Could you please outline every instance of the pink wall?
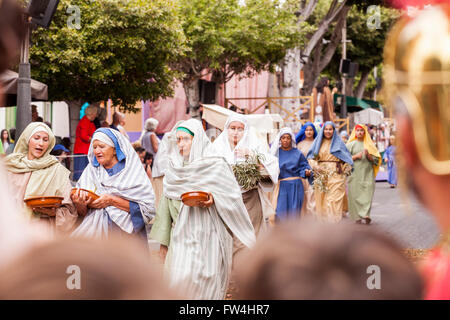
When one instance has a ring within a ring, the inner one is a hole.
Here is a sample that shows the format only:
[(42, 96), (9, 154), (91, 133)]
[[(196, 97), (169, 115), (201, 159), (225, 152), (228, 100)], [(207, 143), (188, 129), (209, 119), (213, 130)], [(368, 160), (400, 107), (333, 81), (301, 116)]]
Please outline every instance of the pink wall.
[[(144, 111), (145, 117), (152, 117), (156, 118), (159, 122), (158, 128), (156, 130), (158, 134), (170, 131), (177, 121), (181, 120), (185, 120), (189, 118), (189, 115), (186, 114), (186, 109), (187, 103), (186, 98), (182, 84), (178, 83), (175, 89), (174, 97), (166, 99), (162, 99), (155, 102), (147, 102), (144, 104), (144, 108), (150, 111)], [(143, 125), (145, 121), (143, 118)]]
[[(233, 77), (226, 85), (226, 97), (230, 99), (233, 98), (264, 98), (268, 97), (269, 87), (269, 72), (261, 72), (261, 73), (251, 78), (245, 78), (240, 80), (237, 76)], [(258, 107), (265, 100), (237, 100), (232, 102), (236, 104), (238, 107), (247, 109), (251, 111)], [(224, 105), (223, 89), (219, 92), (220, 99), (218, 100), (222, 101), (222, 105)], [(264, 113), (264, 108), (260, 108), (256, 113)]]
[[(162, 133), (170, 131), (177, 121), (190, 118), (186, 113), (186, 109), (187, 103), (182, 84), (179, 82), (176, 88), (174, 97), (154, 102), (144, 102), (144, 122), (147, 117), (153, 117), (159, 120), (159, 125), (157, 129), (157, 133)], [(254, 97), (267, 97), (269, 86), (269, 72), (263, 72), (251, 78), (245, 78), (240, 80), (235, 75), (226, 85), (226, 94), (228, 98), (245, 97), (243, 98)], [(240, 107), (252, 110), (264, 101), (262, 100), (255, 100), (253, 101), (238, 101), (234, 102)], [(224, 92), (222, 87), (218, 94), (219, 98), (218, 104), (224, 106)], [(264, 113), (264, 109), (260, 108), (256, 113)]]

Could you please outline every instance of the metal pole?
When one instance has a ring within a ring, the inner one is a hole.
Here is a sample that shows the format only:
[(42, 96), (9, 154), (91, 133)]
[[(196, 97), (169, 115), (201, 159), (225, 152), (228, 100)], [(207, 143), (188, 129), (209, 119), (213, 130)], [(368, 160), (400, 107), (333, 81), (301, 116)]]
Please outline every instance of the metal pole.
[[(344, 76), (342, 78), (342, 92), (341, 113), (341, 118), (343, 118), (343, 119), (347, 118), (347, 114), (346, 93), (346, 80)], [(342, 31), (342, 35), (343, 47), (342, 58), (346, 60), (346, 54), (347, 46), (346, 48), (347, 40), (346, 19), (345, 19)], [(348, 131), (348, 128), (345, 129)]]
[(19, 69), (19, 73), (17, 93), (17, 106), (16, 129), (16, 141), (26, 127), (31, 121), (31, 79), (29, 59), (29, 47), (30, 29), (30, 25), (28, 21), (28, 16), (26, 16), (26, 35), (22, 43), (21, 48), (21, 53)]
[[(374, 78), (376, 81), (377, 77), (377, 66), (375, 66), (374, 69)], [(377, 93), (377, 87), (375, 87), (374, 93), (373, 100), (376, 101)]]

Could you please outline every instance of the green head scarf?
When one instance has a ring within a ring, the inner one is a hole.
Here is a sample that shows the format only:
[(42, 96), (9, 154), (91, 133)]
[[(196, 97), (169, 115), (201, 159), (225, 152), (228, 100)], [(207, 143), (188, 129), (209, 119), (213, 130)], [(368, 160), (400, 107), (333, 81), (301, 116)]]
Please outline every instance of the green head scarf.
[[(25, 198), (33, 196), (61, 196), (69, 180), (70, 171), (63, 167), (55, 157), (49, 154), (55, 145), (56, 140), (54, 134), (48, 126), (41, 122), (33, 122), (28, 125), (17, 141), (13, 153), (9, 155), (5, 158), (5, 163), (7, 170), (13, 173), (23, 173), (32, 172), (31, 176), (26, 189)], [(49, 145), (46, 151), (39, 159), (28, 160), (29, 141), (34, 133), (43, 131), (49, 135)]]
[(180, 127), (177, 128), (177, 131), (182, 131), (187, 133), (194, 137), (194, 133), (192, 131), (185, 127), (180, 126)]

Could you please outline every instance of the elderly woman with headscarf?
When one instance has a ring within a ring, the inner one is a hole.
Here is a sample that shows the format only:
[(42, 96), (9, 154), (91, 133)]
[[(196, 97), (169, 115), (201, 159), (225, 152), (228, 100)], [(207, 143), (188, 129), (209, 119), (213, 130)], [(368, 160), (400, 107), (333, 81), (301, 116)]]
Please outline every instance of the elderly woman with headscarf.
[(46, 219), (50, 225), (55, 226), (57, 231), (67, 232), (71, 230), (76, 222), (77, 218), (77, 213), (70, 198), (71, 185), (69, 177), (70, 173), (55, 157), (49, 154), (55, 145), (56, 140), (53, 133), (47, 125), (35, 122), (28, 125), (17, 141), (14, 152), (5, 158), (5, 163), (8, 173), (8, 184), (17, 204), (23, 207), (25, 199), (38, 196), (58, 196), (65, 197), (60, 208), (37, 208), (33, 211), (41, 220)]
[(286, 127), (281, 129), (277, 137), (272, 144), (271, 149), (271, 153), (279, 158), (279, 167), (280, 169), (278, 185), (275, 189), (272, 201), (274, 207), (276, 207), (276, 217), (280, 219), (300, 217), (304, 196), (304, 190), (301, 178), (308, 178), (311, 182), (312, 174), (311, 168), (302, 152), (296, 148), (295, 137), (291, 128)]
[[(168, 250), (165, 262), (167, 274), (171, 285), (178, 286), (195, 299), (225, 299), (232, 264), (233, 234), (247, 247), (252, 246), (255, 241), (254, 229), (242, 199), (240, 188), (229, 165), (224, 158), (215, 156), (210, 143), (199, 120), (191, 119), (177, 123), (170, 133), (168, 149), (169, 160), (164, 179), (164, 194), (160, 202), (150, 236), (159, 242), (163, 251)], [(197, 206), (188, 206), (181, 202), (181, 194), (194, 191), (203, 191), (209, 193), (208, 200), (200, 201)]]
[[(300, 150), (305, 157), (306, 158), (309, 151), (317, 135), (317, 131), (316, 128), (312, 122), (306, 122), (296, 136), (297, 149)], [(309, 183), (306, 179), (302, 179), (303, 186), (305, 195), (303, 204), (302, 209), (302, 213), (310, 215), (315, 215), (315, 200), (314, 189)], [(312, 167), (312, 160), (308, 160), (309, 165)]]
[(360, 224), (363, 219), (367, 225), (371, 222), (370, 215), (371, 206), (375, 188), (375, 178), (382, 161), (381, 155), (372, 140), (365, 126), (357, 123), (346, 146), (350, 152), (354, 161), (352, 173), (348, 180), (348, 205), (350, 218)]
[(85, 192), (80, 190), (72, 194), (72, 199), (77, 208), (80, 215), (85, 216), (82, 222), (72, 234), (74, 236), (99, 237), (108, 237), (109, 232), (115, 232), (125, 235), (137, 235), (147, 239), (145, 226), (154, 215), (154, 196), (152, 187), (138, 156), (130, 143), (119, 131), (108, 128), (99, 128), (94, 133), (88, 156), (89, 164), (82, 174), (77, 184), (77, 188), (87, 189), (100, 196), (96, 201)]
[(312, 168), (317, 172), (314, 183), (316, 203), (316, 212), (319, 219), (330, 222), (339, 222), (342, 218), (344, 210), (346, 174), (351, 171), (351, 167), (353, 164), (352, 156), (339, 136), (336, 130), (333, 122), (330, 121), (325, 123), (315, 140), (306, 158), (315, 160), (316, 164)]
[[(228, 117), (223, 131), (214, 142), (213, 146), (217, 155), (223, 156), (230, 165), (234, 165), (240, 161), (245, 161), (246, 157), (260, 155), (260, 172), (263, 179), (254, 187), (250, 189), (245, 189), (241, 186), (243, 200), (248, 212), (257, 236), (260, 230), (264, 230), (266, 225), (266, 220), (275, 213), (265, 192), (272, 192), (274, 186), (277, 182), (279, 173), (278, 160), (276, 157), (270, 154), (268, 146), (263, 139), (258, 138), (252, 127), (250, 127), (244, 116), (236, 114)], [(233, 256), (246, 247), (235, 237), (234, 242)]]

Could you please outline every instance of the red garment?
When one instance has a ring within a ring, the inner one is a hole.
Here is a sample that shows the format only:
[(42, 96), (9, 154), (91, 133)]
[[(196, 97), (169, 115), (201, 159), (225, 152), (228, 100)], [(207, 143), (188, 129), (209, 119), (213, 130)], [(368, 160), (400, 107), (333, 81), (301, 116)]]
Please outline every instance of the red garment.
[(432, 250), (425, 261), (422, 269), (425, 282), (425, 300), (450, 300), (450, 252), (444, 248), (439, 248), (439, 247)]
[(96, 130), (96, 127), (85, 115), (80, 121), (77, 126), (76, 131), (76, 139), (74, 147), (74, 154), (88, 154), (91, 139), (93, 135)]

